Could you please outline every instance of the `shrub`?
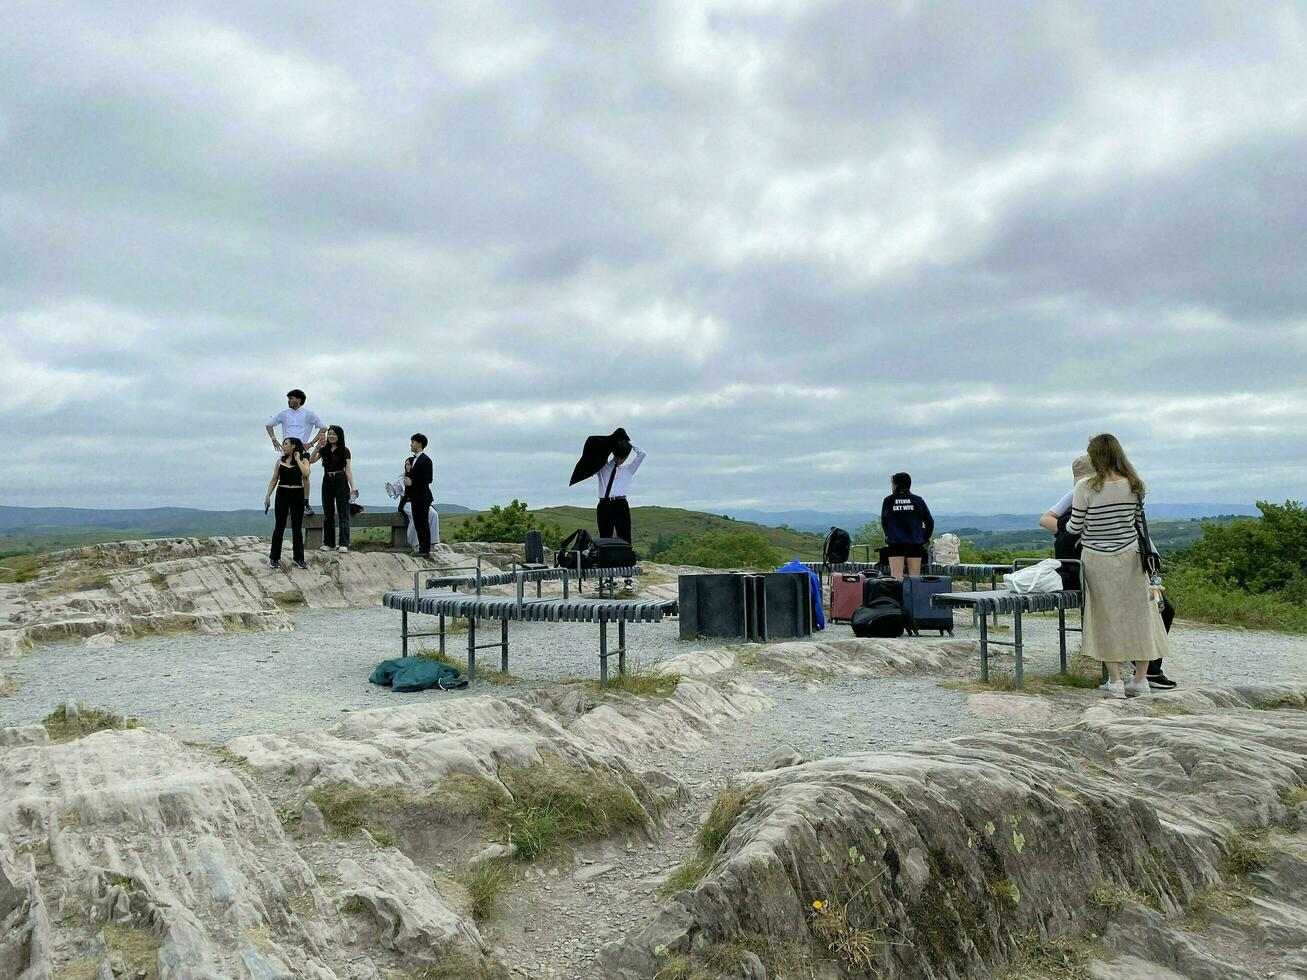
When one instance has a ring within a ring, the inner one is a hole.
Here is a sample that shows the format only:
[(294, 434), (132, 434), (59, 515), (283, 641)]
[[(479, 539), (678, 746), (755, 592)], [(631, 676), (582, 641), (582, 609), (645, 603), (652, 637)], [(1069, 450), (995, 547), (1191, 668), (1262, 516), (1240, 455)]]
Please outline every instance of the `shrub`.
[(783, 561), (781, 553), (760, 534), (755, 532), (720, 530), (678, 538), (668, 549), (659, 555), (659, 561), (665, 564), (674, 564), (713, 568), (775, 568)]
[(454, 528), (450, 536), (450, 541), (461, 542), (468, 541), (522, 543), (528, 530), (540, 530), (546, 547), (555, 548), (563, 541), (564, 533), (558, 525), (551, 522), (544, 521), (529, 512), (527, 503), (515, 499), (507, 506), (493, 505), (490, 510), (473, 515)]
[(1175, 566), (1190, 569), (1212, 582), (1227, 583), (1256, 594), (1288, 590), (1292, 582), (1295, 595), (1307, 589), (1301, 580), (1303, 567), (1307, 567), (1307, 509), (1294, 500), (1280, 505), (1258, 500), (1261, 519), (1239, 519), (1229, 523), (1204, 522), (1204, 536), (1188, 548), (1174, 556)]

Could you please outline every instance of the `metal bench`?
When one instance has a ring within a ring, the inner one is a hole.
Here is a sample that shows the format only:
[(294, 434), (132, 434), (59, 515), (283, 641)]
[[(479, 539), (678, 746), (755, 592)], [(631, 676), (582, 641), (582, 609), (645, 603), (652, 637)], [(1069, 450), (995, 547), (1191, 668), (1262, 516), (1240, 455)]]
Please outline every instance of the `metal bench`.
[[(520, 563), (512, 557), (510, 570), (485, 573), (482, 569), (484, 558), (502, 555), (477, 555), (475, 565), (446, 568), (424, 568), (414, 571), (414, 590), (386, 592), (382, 605), (402, 611), (402, 654), (407, 657), (409, 638), (437, 636), (442, 655), (446, 646), (446, 616), (468, 619), (468, 681), (475, 680), (476, 650), (499, 647), (501, 655), (501, 671), (508, 672), (509, 622), (513, 620), (543, 622), (598, 622), (600, 627), (600, 687), (607, 688), (608, 622), (618, 623), (618, 673), (625, 672), (626, 630), (627, 622), (660, 622), (664, 615), (676, 615), (677, 600), (652, 600), (570, 597), (569, 585), (573, 578), (580, 580), (593, 569), (554, 568)], [(477, 619), (492, 619), (500, 621), (500, 641), (480, 644), (476, 643)], [(437, 616), (438, 630), (431, 632), (411, 633), (407, 619), (411, 612)], [(483, 587), (511, 583), (516, 583), (516, 596), (482, 596)], [(563, 598), (541, 598), (541, 582), (548, 580), (562, 581)], [(596, 570), (602, 573), (627, 577), (641, 574), (639, 567), (632, 567)], [(536, 583), (536, 599), (526, 597), (526, 583)], [(459, 587), (475, 589), (469, 593), (458, 593)], [(422, 576), (427, 575), (425, 592), (421, 589)], [(430, 576), (433, 571), (446, 574)], [(430, 591), (445, 588), (451, 591)]]
[[(1026, 613), (1057, 611), (1058, 615), (1060, 671), (1065, 674), (1067, 670), (1066, 632), (1081, 632), (1080, 628), (1066, 626), (1066, 610), (1084, 608), (1084, 594), (1083, 590), (1064, 590), (1042, 593), (1017, 593), (1002, 589), (990, 591), (939, 593), (932, 597), (932, 605), (946, 607), (968, 607), (979, 615), (981, 664), (981, 681), (989, 682), (988, 648), (989, 644), (1013, 647), (1015, 656), (1014, 679), (1017, 690), (1023, 687), (1023, 647), (1022, 616)], [(996, 621), (999, 612), (1010, 613), (1014, 616), (1013, 642), (992, 640), (988, 636), (988, 615), (992, 614)], [(1013, 567), (1019, 567), (1024, 560), (1018, 558)], [(1076, 560), (1063, 559), (1067, 563), (1082, 564)]]
[[(601, 589), (604, 579), (611, 581), (619, 577), (628, 579), (644, 574), (639, 566), (582, 569), (579, 573), (576, 569), (522, 564), (514, 561), (512, 571), (482, 573), (478, 565), (474, 574), (429, 576), (424, 582), (427, 589), (450, 588), (456, 591), (460, 588), (486, 587), (512, 584), (521, 578), (525, 581), (535, 583), (537, 598), (541, 597), (541, 584), (546, 581), (563, 581), (565, 593), (571, 580), (576, 580), (580, 588), (587, 577), (600, 579)], [(441, 569), (447, 573), (458, 569)]]

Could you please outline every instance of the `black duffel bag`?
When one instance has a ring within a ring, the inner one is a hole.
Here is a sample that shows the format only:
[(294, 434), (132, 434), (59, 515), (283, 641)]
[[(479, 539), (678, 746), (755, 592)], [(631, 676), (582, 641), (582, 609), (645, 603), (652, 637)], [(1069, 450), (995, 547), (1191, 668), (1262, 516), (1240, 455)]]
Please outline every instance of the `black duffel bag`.
[(582, 528), (576, 530), (561, 543), (556, 553), (555, 566), (579, 570), (592, 567), (594, 563), (594, 543), (586, 529)]
[(601, 538), (594, 544), (593, 553), (593, 567), (600, 568), (622, 568), (635, 566), (638, 560), (635, 552), (630, 543), (620, 538)]
[(901, 606), (889, 598), (880, 598), (854, 611), (851, 621), (852, 631), (856, 637), (895, 638), (900, 637), (904, 634), (906, 626), (906, 617)]

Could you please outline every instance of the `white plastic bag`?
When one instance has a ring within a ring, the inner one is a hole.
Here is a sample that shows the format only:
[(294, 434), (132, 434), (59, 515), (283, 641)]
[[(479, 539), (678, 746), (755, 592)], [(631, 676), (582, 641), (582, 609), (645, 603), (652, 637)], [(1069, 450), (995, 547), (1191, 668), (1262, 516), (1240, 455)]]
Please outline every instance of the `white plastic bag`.
[(1021, 594), (1036, 593), (1045, 593), (1059, 591), (1063, 588), (1062, 580), (1058, 572), (1061, 563), (1055, 559), (1045, 559), (1034, 565), (1004, 575), (1003, 579), (1008, 591)]

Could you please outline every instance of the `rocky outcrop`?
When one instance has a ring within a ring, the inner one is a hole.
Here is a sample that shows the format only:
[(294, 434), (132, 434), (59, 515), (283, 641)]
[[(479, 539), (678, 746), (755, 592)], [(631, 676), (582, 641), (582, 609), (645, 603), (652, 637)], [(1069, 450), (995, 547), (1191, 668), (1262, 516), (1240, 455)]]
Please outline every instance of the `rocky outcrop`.
[[(1174, 919), (1223, 884), (1231, 867), (1254, 867), (1247, 835), (1297, 826), (1307, 772), (1307, 686), (1284, 685), (1189, 694), (1157, 716), (1145, 705), (1097, 706), (1070, 728), (995, 734), (918, 744), (899, 751), (831, 758), (754, 775), (741, 789), (744, 805), (699, 884), (670, 898), (651, 924), (603, 951), (602, 962), (613, 978), (649, 977), (670, 966), (705, 969), (707, 976), (773, 977), (787, 955), (821, 967), (823, 977), (978, 977), (1080, 938), (1115, 917), (1114, 942), (1093, 967), (1104, 976), (1250, 976), (1241, 966), (1176, 934)], [(1293, 976), (1307, 930), (1300, 895), (1306, 880), (1298, 851), (1272, 867), (1279, 889), (1263, 898), (1253, 948), (1276, 970)], [(1307, 849), (1300, 830), (1287, 847)]]
[[(768, 707), (772, 701), (744, 684), (711, 685), (685, 678), (667, 698), (638, 697), (611, 692), (600, 696), (583, 684), (568, 685), (520, 698), (477, 697), (352, 713), (328, 730), (286, 735), (261, 735), (236, 738), (227, 747), (256, 770), (279, 777), (303, 793), (332, 782), (367, 788), (400, 788), (410, 800), (431, 799), (451, 775), (473, 780), (505, 797), (512, 793), (501, 779), (501, 770), (558, 764), (628, 790), (644, 809), (650, 825), (660, 810), (681, 792), (679, 784), (658, 772), (632, 766), (633, 757), (669, 744), (694, 744), (743, 714)], [(435, 807), (429, 817), (437, 821), (445, 817)]]
[(803, 640), (742, 648), (744, 659), (757, 667), (780, 672), (807, 675), (849, 675), (861, 677), (882, 677), (904, 675), (947, 675), (956, 673), (979, 661), (979, 644), (975, 641), (929, 636), (895, 639), (854, 638)]
[[(238, 630), (290, 630), (289, 612), (301, 609), (332, 609), (375, 604), (387, 590), (411, 587), (419, 562), (408, 555), (386, 552), (308, 553), (308, 569), (297, 569), (288, 561), (277, 571), (267, 565), (268, 540), (255, 537), (147, 540), (96, 545), (43, 557), (36, 580), (0, 588), (0, 658), (36, 643), (78, 640), (101, 647), (131, 637), (173, 631), (220, 633)], [(510, 545), (463, 544), (433, 548), (433, 566), (467, 565), (469, 555), (487, 553), (486, 567), (504, 566), (515, 551)]]
[[(287, 839), (281, 819), (250, 777), (205, 751), (191, 749), (166, 736), (142, 730), (101, 732), (66, 744), (23, 745), (0, 749), (0, 975), (8, 977), (94, 976), (377, 977), (401, 962), (435, 967), (449, 960), (483, 968), (482, 940), (470, 921), (452, 911), (429, 876), (419, 874), (402, 855), (378, 851), (363, 860), (342, 861), (327, 881), (314, 872)], [(364, 924), (351, 920), (366, 911)]]
[(633, 764), (630, 754), (711, 736), (724, 723), (771, 702), (739, 683), (716, 688), (687, 678), (667, 697), (643, 698), (568, 684), (556, 699), (470, 698), (351, 713), (327, 732), (240, 737), (221, 749), (193, 747), (144, 729), (108, 730), (62, 743), (42, 726), (0, 729), (0, 977), (44, 978), (58, 976), (377, 978), (402, 974), (477, 978), (502, 975), (471, 919), (467, 893), (437, 869), (512, 860), (515, 844), (491, 846), (486, 801), (508, 802), (526, 786), (522, 773), (548, 772), (547, 788), (577, 786), (622, 794), (633, 809), (623, 830), (656, 835), (661, 814), (685, 794), (677, 779)]

